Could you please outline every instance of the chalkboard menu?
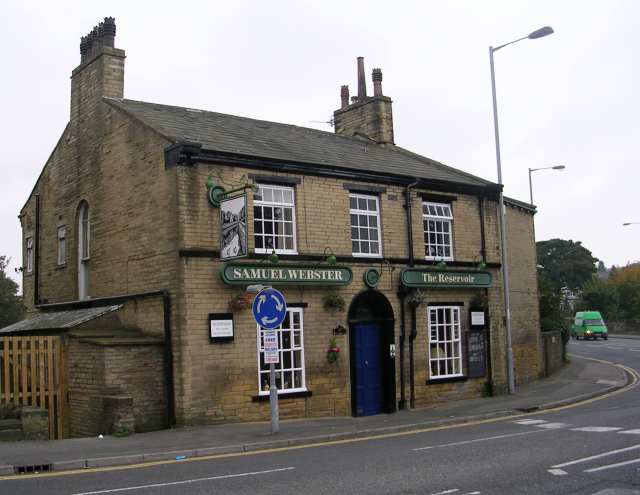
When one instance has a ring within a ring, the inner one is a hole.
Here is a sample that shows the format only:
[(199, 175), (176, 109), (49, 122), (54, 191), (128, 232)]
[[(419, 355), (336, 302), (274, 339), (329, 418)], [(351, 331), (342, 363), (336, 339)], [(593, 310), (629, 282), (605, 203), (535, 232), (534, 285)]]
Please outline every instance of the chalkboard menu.
[(486, 333), (484, 329), (482, 330), (472, 330), (467, 333), (467, 349), (468, 371), (468, 378), (474, 378), (486, 376)]

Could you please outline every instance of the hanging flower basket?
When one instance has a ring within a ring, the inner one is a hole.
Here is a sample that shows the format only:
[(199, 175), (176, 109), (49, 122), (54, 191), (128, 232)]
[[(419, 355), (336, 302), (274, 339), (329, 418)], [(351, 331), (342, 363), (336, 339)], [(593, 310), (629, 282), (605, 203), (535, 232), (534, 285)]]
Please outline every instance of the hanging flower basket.
[(332, 290), (327, 293), (323, 298), (323, 308), (327, 311), (331, 313), (335, 313), (345, 311), (346, 303), (343, 297), (336, 291)]
[(248, 293), (243, 292), (238, 294), (237, 294), (231, 299), (229, 303), (229, 307), (233, 310), (240, 310), (248, 308), (252, 305), (252, 295)]
[(340, 350), (335, 339), (331, 339), (329, 345), (329, 347), (327, 351), (327, 361), (331, 364), (335, 363), (337, 361)]

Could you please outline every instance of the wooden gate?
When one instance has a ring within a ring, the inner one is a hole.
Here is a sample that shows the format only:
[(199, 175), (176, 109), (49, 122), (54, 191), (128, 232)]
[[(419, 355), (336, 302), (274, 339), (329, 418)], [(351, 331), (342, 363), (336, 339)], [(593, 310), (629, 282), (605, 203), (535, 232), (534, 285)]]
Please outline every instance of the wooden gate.
[(0, 403), (9, 403), (16, 407), (31, 406), (47, 409), (49, 414), (49, 434), (51, 440), (65, 437), (66, 423), (66, 366), (61, 336), (37, 336), (15, 337), (0, 337)]

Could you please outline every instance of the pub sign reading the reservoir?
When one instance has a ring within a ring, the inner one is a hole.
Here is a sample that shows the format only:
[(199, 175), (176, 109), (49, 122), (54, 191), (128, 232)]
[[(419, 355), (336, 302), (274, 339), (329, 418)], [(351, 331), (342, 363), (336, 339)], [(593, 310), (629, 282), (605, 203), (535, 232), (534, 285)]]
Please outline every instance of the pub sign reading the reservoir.
[(440, 271), (420, 269), (408, 268), (402, 271), (401, 276), (402, 284), (407, 287), (489, 287), (491, 284), (491, 274), (487, 272)]
[(228, 263), (223, 266), (221, 273), (223, 281), (228, 284), (247, 284), (260, 283), (272, 285), (347, 285), (351, 283), (353, 275), (350, 268), (341, 266), (322, 266), (296, 265), (268, 266), (262, 264)]

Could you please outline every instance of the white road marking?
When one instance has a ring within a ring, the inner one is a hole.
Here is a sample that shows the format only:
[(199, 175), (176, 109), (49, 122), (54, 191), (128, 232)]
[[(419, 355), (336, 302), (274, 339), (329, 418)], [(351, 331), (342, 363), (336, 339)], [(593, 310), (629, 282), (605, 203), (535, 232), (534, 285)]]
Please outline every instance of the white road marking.
[(112, 489), (78, 493), (72, 495), (93, 495), (113, 493), (162, 487), (167, 486), (171, 486), (215, 480), (235, 478), (259, 475), (294, 470), (294, 467), (287, 467), (276, 469), (242, 473), (216, 476), (204, 478), (200, 478), (180, 481), (136, 486)]
[(548, 422), (546, 420), (534, 419), (522, 419), (524, 420), (513, 421), (517, 424), (524, 425), (532, 425), (546, 423)]
[(511, 434), (507, 434), (489, 437), (485, 437), (477, 439), (437, 445), (418, 448), (411, 449), (414, 451), (419, 451), (437, 448), (444, 447), (464, 445), (479, 442), (497, 439), (507, 438), (512, 437), (525, 435), (535, 433), (540, 433), (545, 431), (543, 430), (533, 430), (529, 431)]
[(451, 489), (447, 490), (430, 494), (431, 495), (444, 495), (457, 492), (460, 490), (458, 489)]
[(629, 349), (630, 351), (635, 352), (640, 352), (640, 348), (633, 348)]
[(640, 435), (640, 429), (634, 429), (632, 430), (628, 430), (620, 431), (617, 433), (622, 434), (629, 434)]
[(621, 449), (619, 449), (579, 459), (551, 466), (551, 468), (560, 468), (580, 463), (589, 461), (616, 454), (633, 450), (640, 449), (640, 444), (636, 444), (636, 445)]
[(610, 349), (618, 350), (625, 349), (624, 347), (618, 346), (612, 346), (608, 345), (610, 346), (605, 346), (608, 347)]
[(558, 429), (570, 426), (569, 424), (563, 423), (557, 422), (559, 423), (550, 423), (534, 425), (539, 428), (550, 429)]
[(548, 472), (554, 475), (566, 475), (567, 473), (567, 472), (561, 469), (548, 469)]
[(602, 380), (602, 379), (596, 381), (596, 384), (615, 385), (618, 385), (619, 383), (618, 381), (612, 380)]
[(640, 463), (640, 458), (632, 460), (631, 460), (614, 464), (602, 466), (596, 468), (592, 468), (584, 471), (584, 472), (588, 473), (601, 471), (609, 469), (620, 467), (627, 465), (633, 464)]
[(615, 427), (607, 427), (591, 426), (589, 427), (572, 428), (571, 431), (593, 432), (607, 432), (620, 430), (623, 428)]

